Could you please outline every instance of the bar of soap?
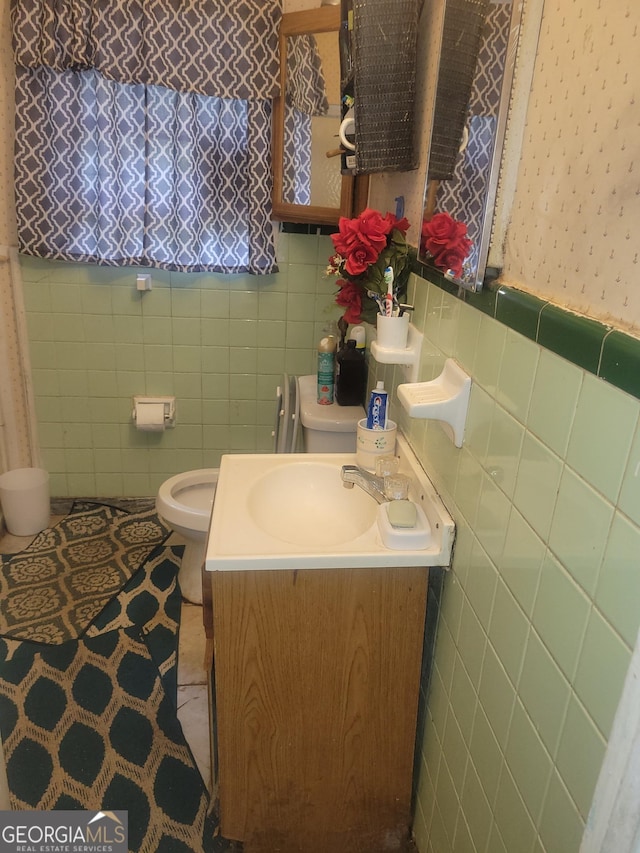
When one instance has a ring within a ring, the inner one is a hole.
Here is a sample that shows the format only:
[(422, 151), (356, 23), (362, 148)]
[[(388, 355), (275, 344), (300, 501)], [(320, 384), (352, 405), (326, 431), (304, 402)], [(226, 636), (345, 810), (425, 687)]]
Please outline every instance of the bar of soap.
[(391, 525), (395, 528), (412, 528), (416, 526), (417, 514), (415, 504), (408, 500), (393, 500), (388, 503), (387, 508), (388, 519)]

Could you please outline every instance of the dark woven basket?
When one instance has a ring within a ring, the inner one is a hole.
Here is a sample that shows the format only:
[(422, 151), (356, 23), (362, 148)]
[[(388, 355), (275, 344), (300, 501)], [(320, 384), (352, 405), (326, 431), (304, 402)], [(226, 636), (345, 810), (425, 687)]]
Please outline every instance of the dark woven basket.
[(482, 30), (485, 23), (490, 0), (446, 0), (445, 16), (429, 162), (428, 180), (448, 180), (452, 178), (465, 124), (480, 47)]
[(418, 0), (353, 0), (354, 22), (353, 42), (356, 71), (354, 85), (356, 126), (355, 135), (357, 173), (416, 169), (414, 126), (418, 7)]

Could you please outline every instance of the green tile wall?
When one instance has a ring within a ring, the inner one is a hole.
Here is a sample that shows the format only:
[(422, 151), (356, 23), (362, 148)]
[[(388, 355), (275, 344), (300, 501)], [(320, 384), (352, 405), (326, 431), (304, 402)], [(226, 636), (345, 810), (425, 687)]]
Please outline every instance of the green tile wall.
[[(428, 696), (423, 696), (426, 715), (414, 831), (419, 853), (578, 853), (582, 833), (640, 619), (640, 575), (637, 556), (640, 552), (640, 400), (542, 346), (536, 328), (542, 307), (535, 299), (492, 301), (489, 311), (480, 311), (443, 288), (414, 275), (410, 295), (415, 305), (414, 322), (425, 334), (419, 380), (437, 376), (446, 357), (454, 357), (472, 377), (473, 385), (464, 446), (457, 450), (436, 421), (409, 419), (392, 394), (392, 411), (440, 491), (458, 526), (452, 570), (445, 575), (433, 673)], [(370, 362), (370, 379), (382, 378), (391, 390), (403, 379), (399, 368)]]
[[(283, 372), (306, 375), (315, 369), (315, 347), (326, 321), (340, 317), (333, 300), (335, 286), (323, 273), (334, 246), (328, 236), (289, 233), (278, 235), (279, 274), (264, 277), (173, 273), (149, 269), (154, 289), (144, 293), (136, 291), (137, 268), (118, 268), (50, 262), (21, 256), (40, 443), (54, 496), (152, 496), (166, 477), (191, 468), (218, 466), (222, 453), (271, 451), (276, 387)], [(131, 420), (132, 396), (137, 394), (177, 396), (177, 427), (160, 434), (136, 432)]]
[[(528, 338), (620, 389), (640, 399), (640, 339), (596, 320), (575, 313), (522, 290), (487, 280), (479, 294), (464, 290), (459, 294), (464, 301)], [(431, 266), (424, 265), (413, 258), (413, 268), (415, 273), (438, 284), (439, 288), (450, 294), (458, 294), (458, 288)]]

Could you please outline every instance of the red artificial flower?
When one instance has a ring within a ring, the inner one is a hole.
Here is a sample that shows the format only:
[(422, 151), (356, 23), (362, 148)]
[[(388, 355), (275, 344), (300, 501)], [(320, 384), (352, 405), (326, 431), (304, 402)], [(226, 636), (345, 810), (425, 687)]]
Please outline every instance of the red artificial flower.
[(386, 296), (387, 286), (383, 271), (389, 266), (393, 269), (395, 278), (394, 287), (397, 294), (404, 293), (409, 270), (406, 234), (410, 226), (406, 218), (399, 219), (389, 212), (383, 217), (379, 211), (368, 208), (358, 216), (352, 219), (340, 217), (338, 227), (338, 233), (331, 235), (336, 253), (328, 260), (327, 275), (340, 275), (339, 290), (336, 296), (336, 303), (346, 309), (344, 317), (348, 324), (374, 320), (380, 307), (375, 295)]
[(338, 305), (347, 309), (344, 314), (345, 321), (350, 324), (358, 324), (361, 318), (362, 302), (362, 290), (359, 285), (349, 280), (340, 280), (336, 283), (341, 287), (335, 300)]
[(327, 275), (335, 275), (339, 273), (340, 265), (343, 259), (339, 254), (329, 256), (329, 262), (327, 268)]
[(393, 223), (387, 214), (385, 218), (377, 211), (368, 208), (354, 219), (340, 218), (338, 226), (339, 233), (331, 235), (336, 251), (345, 258), (345, 269), (351, 275), (357, 276), (363, 274), (370, 265), (376, 262), (381, 252), (387, 246), (387, 237), (393, 227)]
[(392, 229), (393, 225), (389, 215), (382, 217), (379, 211), (367, 208), (355, 221), (361, 241), (369, 244), (378, 248), (378, 253), (386, 247), (388, 235)]
[(456, 278), (462, 276), (463, 266), (463, 262), (468, 252), (472, 241), (466, 240), (467, 245), (458, 245), (443, 249), (433, 258), (435, 265), (446, 272), (450, 270)]
[(405, 237), (410, 225), (409, 221), (404, 217), (398, 220), (393, 214), (387, 213), (386, 218), (391, 220), (391, 226), (390, 230), (397, 230), (401, 232)]
[(437, 213), (428, 221), (422, 224), (422, 247), (424, 251), (432, 256), (435, 265), (445, 271), (451, 270), (457, 278), (462, 274), (463, 262), (473, 243), (466, 237), (467, 229), (465, 224), (454, 219), (447, 213)]
[(359, 243), (353, 247), (345, 262), (345, 270), (349, 275), (358, 276), (366, 272), (369, 266), (377, 261), (380, 253), (377, 249), (365, 243)]
[(463, 223), (455, 221), (448, 213), (437, 213), (430, 220), (424, 223), (422, 231), (425, 247), (429, 253), (435, 256), (441, 249), (455, 245), (460, 237), (464, 237), (466, 233), (466, 227)]

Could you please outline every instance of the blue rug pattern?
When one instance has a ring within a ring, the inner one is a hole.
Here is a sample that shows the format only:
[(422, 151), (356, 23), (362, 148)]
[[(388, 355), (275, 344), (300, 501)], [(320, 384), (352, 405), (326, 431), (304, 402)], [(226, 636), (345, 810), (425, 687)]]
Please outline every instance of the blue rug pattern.
[(128, 628), (51, 646), (0, 639), (5, 658), (0, 667), (0, 728), (4, 746), (12, 809), (49, 809), (128, 810), (130, 851), (155, 851), (213, 851), (215, 823), (209, 816), (209, 797), (182, 732), (172, 700), (165, 693), (160, 675), (138, 628)]

